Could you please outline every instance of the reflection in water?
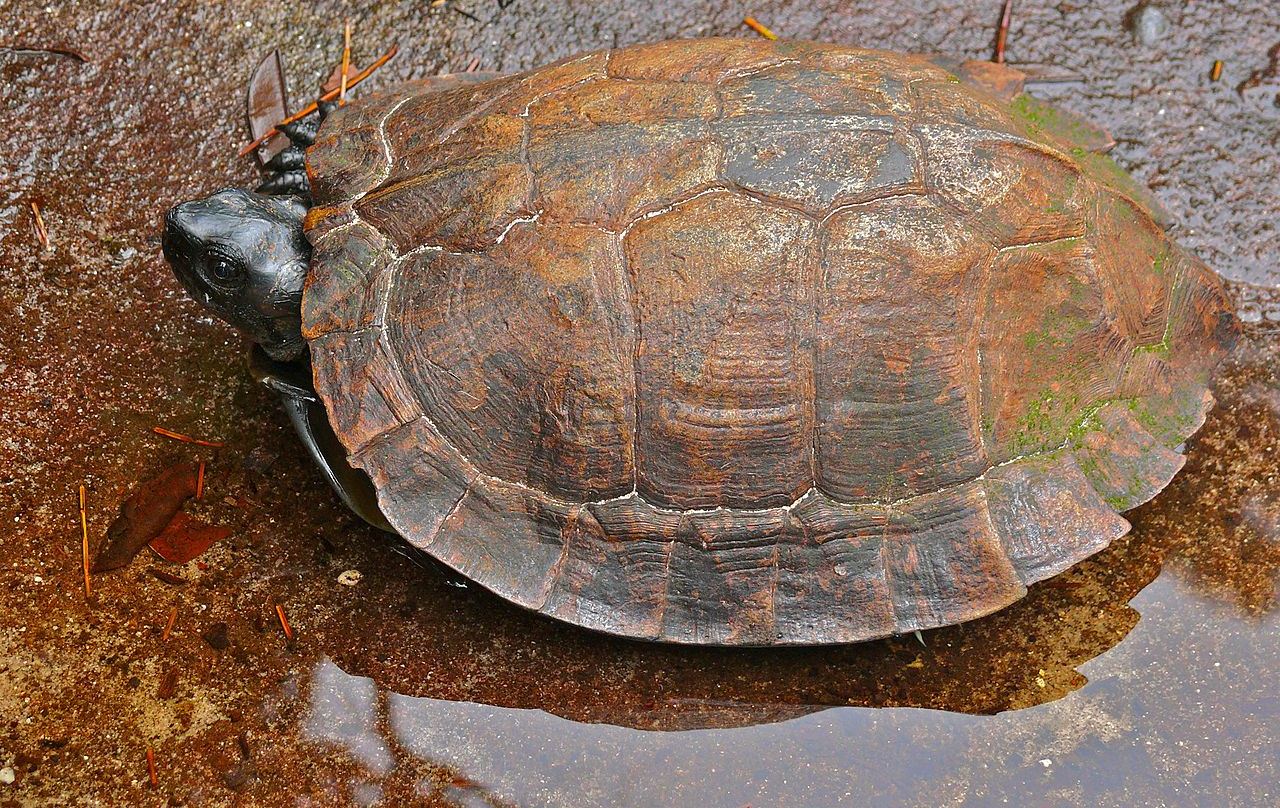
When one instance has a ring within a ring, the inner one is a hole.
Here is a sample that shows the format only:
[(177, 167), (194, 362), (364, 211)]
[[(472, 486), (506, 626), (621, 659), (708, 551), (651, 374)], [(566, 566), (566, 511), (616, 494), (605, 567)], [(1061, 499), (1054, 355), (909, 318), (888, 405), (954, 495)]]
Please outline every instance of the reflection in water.
[(1280, 718), (1267, 678), (1277, 667), (1275, 585), (1280, 562), (1280, 389), (1273, 362), (1255, 345), (1246, 345), (1234, 359), (1219, 389), (1220, 405), (1191, 447), (1189, 464), (1166, 493), (1130, 516), (1135, 530), (1107, 551), (1033, 590), (1023, 602), (980, 621), (909, 637), (843, 648), (768, 650), (675, 649), (596, 636), (521, 613), (480, 592), (411, 593), (398, 619), (358, 609), (351, 615), (354, 643), (336, 648), (314, 667), (304, 731), (309, 740), (340, 751), (351, 765), (346, 797), (363, 803), (429, 799), (452, 805), (802, 805), (943, 803), (962, 795), (986, 803), (1035, 799), (1072, 804), (1144, 804), (1185, 801), (1187, 794), (1217, 794), (1219, 804), (1252, 804), (1258, 783), (1277, 782), (1277, 761), (1266, 743)]
[[(1166, 568), (1202, 598), (1231, 605), (1236, 614), (1256, 621), (1273, 608), (1280, 555), (1277, 526), (1280, 459), (1280, 389), (1273, 361), (1250, 342), (1232, 359), (1218, 390), (1220, 404), (1190, 445), (1188, 466), (1156, 500), (1127, 515), (1135, 529), (1110, 548), (1061, 575), (1034, 587), (1025, 599), (985, 619), (924, 633), (924, 644), (909, 636), (845, 647), (809, 649), (700, 649), (664, 647), (595, 635), (529, 615), (476, 590), (444, 587), (438, 576), (421, 575), (408, 592), (371, 600), (349, 614), (348, 634), (324, 648), (345, 670), (374, 677), (383, 687), (404, 694), (540, 709), (571, 719), (655, 729), (722, 727), (786, 720), (831, 706), (920, 707), (984, 714), (1028, 707), (1063, 697), (1087, 683), (1081, 665), (1119, 644), (1140, 620), (1131, 601)], [(395, 619), (388, 619), (389, 600), (404, 602)]]
[(324, 661), (315, 668), (311, 684), (311, 704), (304, 731), (309, 737), (337, 744), (343, 747), (373, 775), (385, 775), (392, 766), (391, 754), (380, 736), (376, 725), (378, 692), (373, 680), (348, 676), (331, 663)]
[[(1227, 604), (1243, 616), (1258, 618), (1276, 606), (1276, 579), (1280, 564), (1280, 384), (1275, 353), (1279, 348), (1274, 334), (1266, 333), (1267, 340), (1244, 343), (1218, 385), (1219, 406), (1201, 434), (1195, 438), (1186, 472), (1141, 513), (1135, 524), (1143, 533), (1158, 536), (1164, 564), (1206, 599)], [(1273, 324), (1267, 319), (1261, 326), (1269, 332)]]
[[(939, 802), (981, 780), (985, 802), (1023, 802), (1033, 794), (1055, 794), (1064, 802), (1087, 804), (1154, 804), (1175, 796), (1192, 772), (1209, 772), (1205, 786), (1248, 800), (1229, 738), (1237, 720), (1273, 722), (1280, 718), (1268, 692), (1255, 693), (1254, 664), (1275, 664), (1275, 647), (1259, 656), (1254, 633), (1233, 618), (1210, 618), (1163, 578), (1138, 596), (1145, 618), (1129, 642), (1087, 665), (1093, 684), (1061, 701), (990, 717), (914, 709), (835, 708), (777, 723), (731, 728), (660, 732), (571, 721), (542, 711), (395, 694), (370, 702), (371, 679), (345, 674), (328, 659), (316, 666), (315, 680), (349, 706), (364, 705), (357, 724), (386, 733), (378, 748), (394, 749), (395, 768), (381, 777), (391, 804), (402, 795), (435, 796), (452, 805), (701, 805), (889, 805)], [(317, 734), (344, 744), (356, 761), (368, 757), (368, 738)], [(1253, 702), (1248, 717), (1223, 712), (1218, 704)]]

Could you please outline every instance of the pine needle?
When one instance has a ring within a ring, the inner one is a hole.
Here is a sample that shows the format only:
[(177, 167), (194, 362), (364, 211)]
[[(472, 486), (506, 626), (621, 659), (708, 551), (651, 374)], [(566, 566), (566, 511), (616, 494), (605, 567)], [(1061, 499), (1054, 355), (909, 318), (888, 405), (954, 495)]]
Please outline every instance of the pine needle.
[(743, 20), (744, 24), (750, 28), (763, 38), (770, 40), (777, 40), (778, 37), (767, 27), (752, 17), (748, 16)]
[(344, 47), (342, 56), (340, 85), (339, 96), (339, 105), (345, 105), (348, 86), (348, 77), (350, 65), (350, 57), (351, 49), (350, 45), (351, 35), (351, 28), (350, 19), (344, 20)]
[(79, 510), (82, 529), (82, 557), (85, 597), (89, 598), (91, 594), (90, 575), (89, 542), (87, 527), (86, 500), (86, 488), (82, 483), (79, 488)]

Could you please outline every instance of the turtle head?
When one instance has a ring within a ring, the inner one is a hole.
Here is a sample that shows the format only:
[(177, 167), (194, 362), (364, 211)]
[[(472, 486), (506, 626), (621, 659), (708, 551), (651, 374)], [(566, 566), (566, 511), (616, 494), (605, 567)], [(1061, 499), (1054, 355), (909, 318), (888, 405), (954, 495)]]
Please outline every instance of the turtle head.
[(310, 248), (302, 228), (307, 206), (296, 197), (265, 195), (227, 188), (210, 196), (176, 205), (166, 213), (162, 245), (164, 254), (184, 288), (196, 300), (258, 343), (272, 359), (284, 361), (298, 358), (304, 350), (300, 311), (303, 288), (310, 260)]

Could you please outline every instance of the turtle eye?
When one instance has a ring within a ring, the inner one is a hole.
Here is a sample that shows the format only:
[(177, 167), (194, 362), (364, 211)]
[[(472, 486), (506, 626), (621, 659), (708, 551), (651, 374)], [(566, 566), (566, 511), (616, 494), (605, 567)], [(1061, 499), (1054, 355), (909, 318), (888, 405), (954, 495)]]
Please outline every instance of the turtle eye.
[(238, 284), (244, 277), (246, 273), (242, 264), (238, 260), (215, 253), (210, 253), (207, 258), (207, 274), (212, 281), (220, 285), (226, 286)]

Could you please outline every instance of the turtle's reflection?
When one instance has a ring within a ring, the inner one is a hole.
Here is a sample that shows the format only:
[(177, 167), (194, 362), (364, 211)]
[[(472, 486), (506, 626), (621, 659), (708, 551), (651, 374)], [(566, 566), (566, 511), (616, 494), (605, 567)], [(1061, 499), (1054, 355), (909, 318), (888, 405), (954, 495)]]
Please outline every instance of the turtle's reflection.
[(1247, 343), (1228, 364), (1218, 390), (1219, 403), (1190, 449), (1188, 466), (1162, 495), (1130, 515), (1133, 531), (1096, 556), (1033, 588), (1023, 601), (978, 621), (910, 636), (844, 647), (801, 649), (706, 649), (669, 647), (600, 636), (523, 613), (472, 587), (464, 591), (447, 586), (441, 576), (425, 576), (411, 585), (397, 620), (371, 606), (356, 609), (349, 617), (357, 644), (325, 649), (344, 671), (371, 679), (392, 694), (541, 710), (576, 721), (653, 729), (729, 727), (781, 721), (834, 706), (917, 707), (980, 714), (1023, 708), (1057, 699), (1086, 684), (1078, 667), (1119, 644), (1140, 619), (1128, 602), (1168, 565), (1199, 597), (1233, 605), (1243, 618), (1256, 617), (1273, 608), (1276, 573), (1280, 566), (1280, 502), (1274, 485), (1280, 454), (1280, 389), (1274, 367), (1256, 343)]

